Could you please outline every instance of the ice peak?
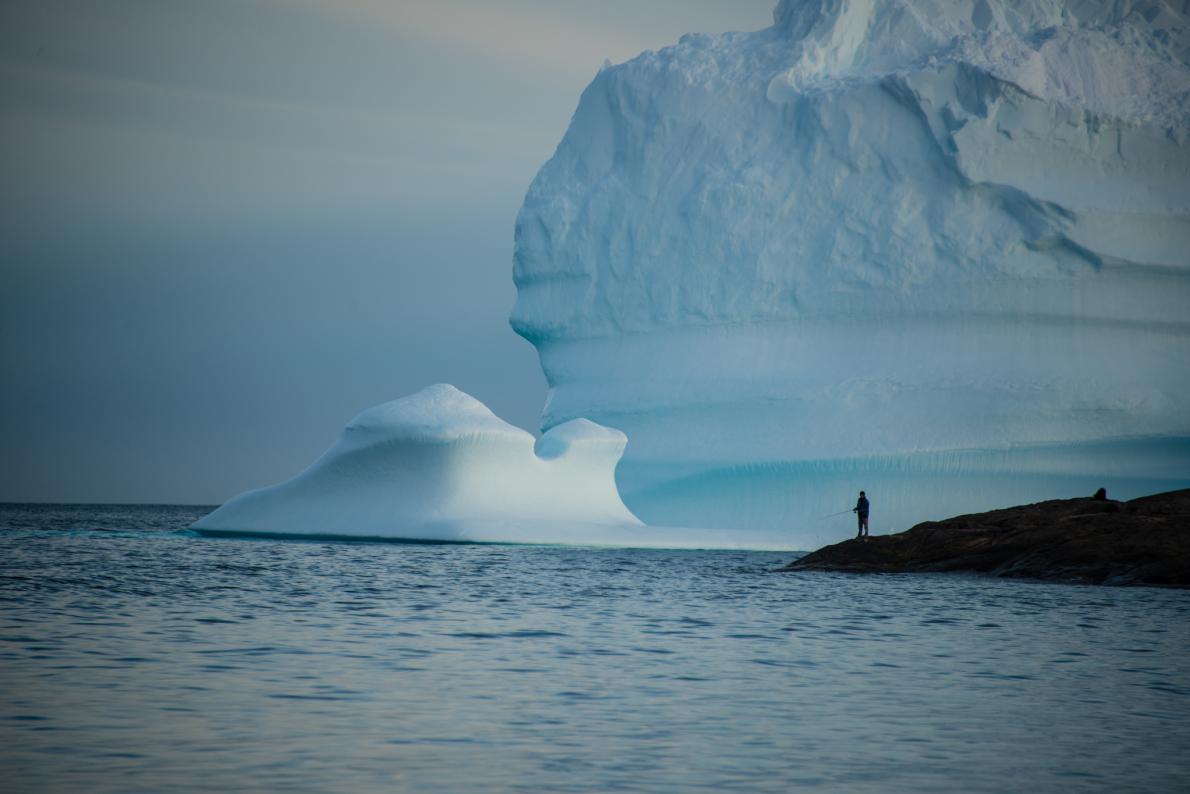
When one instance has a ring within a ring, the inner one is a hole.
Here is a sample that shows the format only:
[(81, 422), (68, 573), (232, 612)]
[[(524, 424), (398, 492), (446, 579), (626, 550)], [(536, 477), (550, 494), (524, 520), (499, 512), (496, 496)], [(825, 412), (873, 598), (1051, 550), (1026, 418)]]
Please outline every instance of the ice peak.
[(619, 430), (601, 425), (584, 418), (578, 418), (559, 424), (547, 431), (537, 443), (535, 449), (537, 456), (546, 460), (550, 460), (562, 457), (573, 449), (580, 448), (588, 455), (598, 450), (618, 461), (627, 443), (627, 436)]
[(450, 439), (465, 434), (531, 435), (500, 419), (483, 403), (450, 384), (440, 383), (426, 387), (415, 393), (368, 409), (353, 419), (345, 429), (345, 436), (360, 439), (407, 437), (423, 439), (435, 438)]

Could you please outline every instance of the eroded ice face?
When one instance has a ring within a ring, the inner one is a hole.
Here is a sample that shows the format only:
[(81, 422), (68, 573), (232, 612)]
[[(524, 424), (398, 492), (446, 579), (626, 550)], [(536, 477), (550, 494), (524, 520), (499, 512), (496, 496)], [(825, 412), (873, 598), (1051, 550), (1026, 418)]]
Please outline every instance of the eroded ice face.
[(585, 92), (565, 137), (528, 192), (517, 226), (513, 327), (537, 346), (551, 387), (544, 427), (582, 416), (625, 431), (631, 442), (618, 474), (625, 502), (648, 522), (778, 528), (798, 533), (808, 548), (843, 531), (818, 522), (863, 487), (872, 495), (874, 528), (903, 528), (918, 520), (1035, 499), (1091, 493), (1102, 484), (1121, 497), (1189, 484), (1190, 471), (1190, 172), (1190, 19), (1162, 3), (992, 2), (823, 2), (781, 2), (774, 27), (758, 33), (686, 36), (678, 45), (602, 70)]

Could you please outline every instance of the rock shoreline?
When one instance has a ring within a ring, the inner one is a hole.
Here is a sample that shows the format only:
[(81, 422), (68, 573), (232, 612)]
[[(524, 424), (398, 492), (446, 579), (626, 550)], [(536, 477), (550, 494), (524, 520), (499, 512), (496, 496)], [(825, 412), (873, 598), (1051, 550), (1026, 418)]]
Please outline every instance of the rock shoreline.
[(847, 572), (981, 572), (999, 576), (1110, 585), (1150, 585), (1190, 587), (1190, 488), (1125, 501), (1090, 498), (1054, 500), (918, 524), (902, 533), (841, 542), (818, 550), (790, 563), (783, 571), (817, 570)]

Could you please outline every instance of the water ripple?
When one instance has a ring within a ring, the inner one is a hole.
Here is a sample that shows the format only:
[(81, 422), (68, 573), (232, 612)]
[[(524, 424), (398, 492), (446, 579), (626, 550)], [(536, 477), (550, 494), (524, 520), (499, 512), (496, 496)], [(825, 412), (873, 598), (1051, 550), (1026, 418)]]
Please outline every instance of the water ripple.
[(785, 554), (211, 540), (178, 532), (205, 511), (201, 508), (9, 506), (0, 508), (0, 774), (7, 790), (580, 791), (785, 791), (803, 786), (832, 791), (1181, 790), (1190, 770), (1178, 748), (1190, 744), (1190, 592), (1149, 588), (1111, 590), (944, 575), (848, 576), (774, 573)]

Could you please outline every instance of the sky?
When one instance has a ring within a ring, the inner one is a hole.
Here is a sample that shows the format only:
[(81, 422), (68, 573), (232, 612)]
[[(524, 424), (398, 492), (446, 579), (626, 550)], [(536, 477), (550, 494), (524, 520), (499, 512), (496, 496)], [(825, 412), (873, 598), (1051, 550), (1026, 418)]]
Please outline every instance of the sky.
[(605, 59), (618, 63), (695, 31), (755, 30), (770, 25), (774, 0), (206, 0), (6, 1), (0, 5), (0, 501), (220, 503), (236, 493), (289, 478), (314, 460), (357, 412), (437, 382), (454, 383), (515, 424), (535, 431), (546, 390), (533, 347), (512, 332), (506, 319), (516, 296), (510, 273), (514, 219), (529, 183), (560, 141), (581, 93)]

